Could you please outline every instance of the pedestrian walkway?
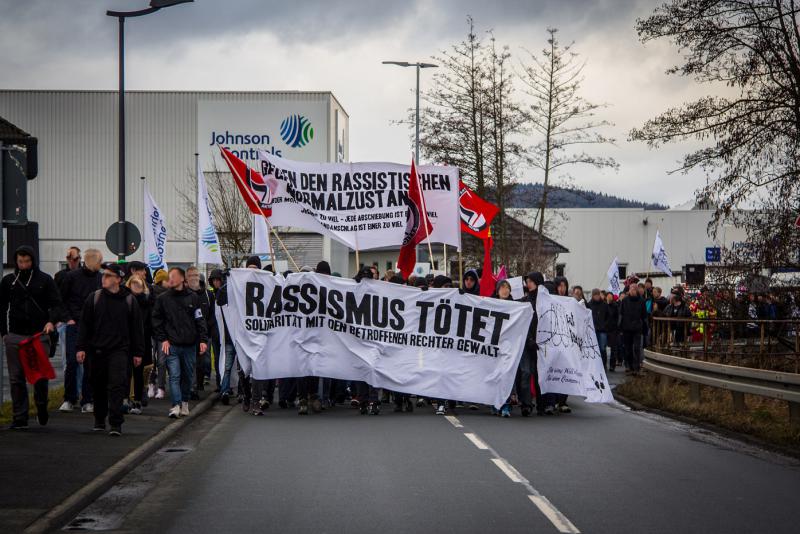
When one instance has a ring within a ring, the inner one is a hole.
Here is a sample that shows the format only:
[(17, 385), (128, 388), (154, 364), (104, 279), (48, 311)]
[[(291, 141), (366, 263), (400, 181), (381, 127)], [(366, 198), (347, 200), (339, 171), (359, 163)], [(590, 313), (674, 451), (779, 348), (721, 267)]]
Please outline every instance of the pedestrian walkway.
[[(173, 421), (167, 417), (170, 405), (169, 400), (151, 401), (141, 415), (126, 415), (122, 437), (114, 438), (104, 433), (92, 433), (93, 414), (82, 414), (77, 410), (71, 413), (52, 412), (48, 426), (40, 427), (34, 417), (30, 422), (30, 430), (23, 431), (0, 430), (0, 478), (4, 483), (0, 485), (0, 524), (3, 532), (17, 532), (91, 481), (130, 452), (149, 439)], [(201, 401), (211, 393), (201, 391)]]

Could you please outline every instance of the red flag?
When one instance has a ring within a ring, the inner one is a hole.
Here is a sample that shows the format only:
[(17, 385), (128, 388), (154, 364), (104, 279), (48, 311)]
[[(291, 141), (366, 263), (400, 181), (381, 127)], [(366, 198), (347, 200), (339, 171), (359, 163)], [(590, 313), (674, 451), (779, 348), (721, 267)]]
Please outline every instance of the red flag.
[(506, 265), (501, 265), (499, 270), (497, 274), (495, 276), (495, 280), (497, 281), (504, 280), (508, 278), (507, 270), (505, 266)]
[(45, 350), (41, 340), (42, 333), (38, 333), (31, 337), (27, 338), (20, 342), (18, 352), (18, 356), (26, 378), (27, 382), (33, 385), (41, 379), (53, 380), (56, 376), (55, 372), (48, 358), (49, 353)]
[(799, 214), (795, 222), (795, 226), (796, 228), (800, 228), (800, 216)]
[(236, 156), (230, 151), (220, 145), (223, 158), (226, 162), (232, 174), (235, 183), (250, 211), (255, 214), (269, 217), (272, 213), (271, 204), (273, 196), (277, 187), (277, 180), (273, 177), (268, 177), (267, 181), (260, 173), (248, 167), (246, 163)]
[(482, 239), (487, 239), (489, 228), (492, 221), (499, 211), (497, 206), (486, 201), (478, 196), (462, 181), (459, 182), (459, 202), (461, 221), (461, 230)]
[(483, 240), (484, 248), (484, 262), (480, 284), (480, 296), (492, 296), (495, 290), (496, 280), (492, 273), (492, 266), (491, 251), (493, 247), (493, 240), (491, 236), (491, 230), (487, 230), (488, 236)]
[(424, 199), (420, 185), (415, 163), (412, 158), (407, 199), (407, 221), (405, 234), (398, 261), (398, 267), (403, 278), (407, 279), (412, 272), (416, 263), (416, 245), (426, 239), (434, 229), (428, 217), (425, 207)]

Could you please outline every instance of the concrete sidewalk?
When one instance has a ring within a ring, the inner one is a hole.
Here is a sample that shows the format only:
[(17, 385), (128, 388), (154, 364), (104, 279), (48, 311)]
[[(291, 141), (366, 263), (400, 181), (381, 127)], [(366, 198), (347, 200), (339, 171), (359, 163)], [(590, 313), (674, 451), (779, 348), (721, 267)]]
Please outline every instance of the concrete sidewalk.
[[(33, 416), (30, 421), (30, 430), (24, 431), (0, 430), (0, 504), (0, 532), (19, 532), (43, 514), (83, 487), (133, 450), (141, 445), (172, 422), (167, 415), (171, 403), (167, 400), (151, 401), (141, 415), (126, 415), (122, 437), (112, 437), (105, 433), (93, 433), (92, 428), (94, 420), (92, 414), (52, 412), (47, 426), (40, 427)], [(211, 394), (208, 386), (206, 391), (201, 393), (201, 402)], [(200, 402), (191, 402), (190, 408), (195, 406)]]

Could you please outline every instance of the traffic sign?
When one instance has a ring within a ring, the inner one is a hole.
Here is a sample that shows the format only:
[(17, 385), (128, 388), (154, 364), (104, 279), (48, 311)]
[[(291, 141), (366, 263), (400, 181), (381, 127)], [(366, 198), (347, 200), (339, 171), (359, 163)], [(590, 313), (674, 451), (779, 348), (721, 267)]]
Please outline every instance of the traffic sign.
[(121, 256), (127, 256), (136, 252), (141, 244), (141, 235), (139, 230), (133, 223), (126, 221), (121, 222), (116, 222), (110, 225), (106, 233), (105, 240), (106, 245), (113, 254)]
[(721, 247), (706, 247), (705, 252), (705, 259), (707, 263), (717, 262), (721, 261)]

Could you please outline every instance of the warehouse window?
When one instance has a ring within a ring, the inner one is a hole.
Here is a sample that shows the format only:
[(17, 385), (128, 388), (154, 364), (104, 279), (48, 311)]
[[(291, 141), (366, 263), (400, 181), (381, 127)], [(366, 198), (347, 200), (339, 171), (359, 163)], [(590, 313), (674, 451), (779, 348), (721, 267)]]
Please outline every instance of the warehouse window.
[(626, 264), (619, 264), (618, 266), (619, 276), (620, 280), (625, 280), (627, 277), (627, 269), (628, 265)]
[(565, 270), (566, 264), (557, 264), (555, 270), (555, 275), (559, 277), (564, 277)]

